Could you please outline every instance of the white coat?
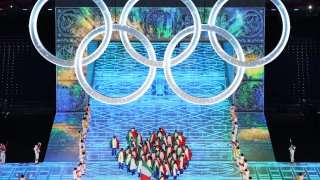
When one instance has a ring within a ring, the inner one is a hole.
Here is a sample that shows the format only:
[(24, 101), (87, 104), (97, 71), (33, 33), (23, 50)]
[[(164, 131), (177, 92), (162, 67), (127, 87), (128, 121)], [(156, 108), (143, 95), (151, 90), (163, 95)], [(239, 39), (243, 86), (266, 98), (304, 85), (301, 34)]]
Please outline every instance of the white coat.
[(130, 166), (130, 170), (133, 170), (137, 168), (136, 164), (134, 159), (131, 159)]
[(118, 157), (118, 162), (120, 163), (124, 163), (124, 152), (121, 152), (120, 150)]

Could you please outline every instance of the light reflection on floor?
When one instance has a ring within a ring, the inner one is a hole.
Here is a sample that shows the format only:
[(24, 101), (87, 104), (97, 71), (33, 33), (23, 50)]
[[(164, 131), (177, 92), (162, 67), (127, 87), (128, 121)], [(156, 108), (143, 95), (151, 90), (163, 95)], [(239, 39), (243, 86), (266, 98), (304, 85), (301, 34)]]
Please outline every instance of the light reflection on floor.
[[(218, 104), (210, 106), (198, 106), (187, 103), (176, 96), (168, 87), (164, 79), (163, 72), (159, 70), (153, 85), (143, 97), (131, 104), (120, 106), (110, 106), (91, 100), (92, 110), (92, 121), (86, 144), (88, 155), (87, 173), (83, 179), (113, 180), (132, 179), (138, 179), (117, 168), (117, 164), (111, 155), (108, 146), (109, 139), (115, 133), (119, 138), (123, 148), (125, 144), (125, 135), (128, 129), (134, 126), (146, 137), (149, 130), (155, 130), (160, 126), (164, 127), (167, 132), (172, 132), (176, 129), (184, 131), (187, 138), (187, 143), (194, 152), (193, 160), (187, 171), (177, 179), (190, 180), (241, 179), (238, 169), (231, 159), (230, 134), (231, 128), (228, 113), (229, 102), (227, 100)], [(214, 95), (226, 86), (225, 71), (224, 63), (218, 58), (212, 54), (208, 55), (212, 51), (200, 43), (198, 47), (203, 51), (196, 50), (192, 57), (183, 64), (173, 68), (173, 74), (177, 77), (177, 83), (189, 93), (204, 96)], [(147, 69), (135, 61), (116, 61), (126, 57), (117, 43), (111, 43), (108, 51), (96, 65), (93, 87), (99, 91), (116, 97), (129, 93), (143, 82), (147, 73)], [(72, 179), (72, 171), (77, 162), (62, 162), (52, 163), (46, 162), (38, 165), (30, 164), (10, 164), (0, 165), (0, 180), (17, 179), (17, 175), (25, 174), (28, 179)], [(320, 179), (320, 163), (297, 163), (255, 162), (249, 161), (249, 168), (253, 179), (291, 179), (300, 172), (306, 172), (306, 179)], [(118, 57), (114, 54), (122, 54), (124, 57)], [(163, 46), (158, 44), (156, 50)], [(198, 82), (194, 83), (194, 78), (197, 78)], [(189, 67), (196, 67), (195, 70)], [(189, 72), (187, 76), (184, 72)]]
[[(17, 179), (16, 175), (25, 174), (30, 180), (35, 179), (43, 180), (50, 179), (48, 180), (62, 179), (60, 180), (68, 179), (72, 179), (72, 171), (74, 167), (75, 163), (40, 163), (39, 165), (35, 165), (30, 163), (31, 164), (6, 164), (0, 166), (0, 180)], [(250, 171), (254, 179), (263, 179), (267, 180), (272, 179), (288, 179), (292, 180), (295, 175), (300, 172), (306, 172), (306, 179), (319, 180), (320, 178), (320, 163), (297, 163), (293, 164), (287, 163), (265, 162), (250, 162)], [(217, 161), (215, 162), (199, 162), (193, 161), (189, 170), (177, 179), (190, 180), (197, 180), (201, 179), (205, 180), (222, 179), (224, 180), (241, 179), (234, 162), (229, 162)], [(134, 178), (126, 173), (125, 171), (117, 169), (117, 165), (116, 162), (90, 162), (88, 165), (88, 172), (83, 179), (112, 180), (123, 180), (138, 179), (138, 177)]]

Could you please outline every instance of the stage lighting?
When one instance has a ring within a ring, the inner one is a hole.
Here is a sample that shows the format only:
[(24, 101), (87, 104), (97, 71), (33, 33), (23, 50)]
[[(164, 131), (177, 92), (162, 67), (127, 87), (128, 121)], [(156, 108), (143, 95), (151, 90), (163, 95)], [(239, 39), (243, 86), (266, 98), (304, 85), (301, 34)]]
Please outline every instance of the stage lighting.
[[(200, 39), (201, 33), (201, 21), (199, 13), (196, 7), (192, 1), (190, 0), (182, 0), (182, 1), (186, 6), (190, 12), (192, 16), (194, 25), (193, 28), (194, 33), (192, 38), (189, 44), (185, 50), (183, 52), (172, 59), (171, 66), (174, 66), (187, 59), (192, 53), (195, 49)], [(126, 32), (122, 31), (120, 31), (120, 37), (123, 44), (128, 53), (132, 56), (131, 57), (143, 64), (147, 66), (162, 68), (164, 67), (164, 60), (151, 61), (146, 58), (135, 50), (131, 44)], [(121, 13), (119, 25), (120, 24), (125, 26), (130, 12), (133, 7), (139, 0), (130, 0), (125, 6)]]
[[(82, 58), (86, 48), (91, 41), (97, 36), (105, 32), (105, 28), (109, 28), (106, 26), (100, 26), (89, 33), (81, 42), (76, 52), (75, 59), (75, 71), (79, 82), (82, 87), (90, 96), (99, 101), (108, 104), (112, 104), (116, 105), (125, 104), (135, 101), (139, 98), (150, 88), (155, 77), (157, 68), (149, 66), (149, 72), (147, 77), (145, 81), (140, 88), (133, 93), (129, 95), (122, 97), (109, 97), (101, 94), (92, 88), (88, 82), (83, 72), (83, 60)], [(156, 61), (156, 54), (154, 49), (151, 43), (146, 36), (133, 27), (125, 25), (113, 24), (112, 29), (118, 31), (125, 31), (137, 38), (146, 48), (148, 55), (149, 61)], [(96, 60), (97, 58), (90, 61), (92, 62)]]
[[(95, 29), (86, 36), (80, 44), (77, 50), (75, 58), (75, 62), (61, 59), (48, 52), (42, 44), (39, 38), (37, 30), (37, 20), (41, 9), (48, 0), (38, 0), (30, 15), (29, 30), (33, 44), (41, 55), (49, 61), (57, 65), (64, 67), (75, 68), (76, 75), (81, 86), (89, 95), (99, 101), (109, 104), (124, 104), (132, 102), (142, 96), (150, 87), (155, 76), (156, 70), (158, 68), (164, 69), (164, 74), (167, 81), (172, 90), (181, 98), (191, 103), (203, 105), (214, 104), (223, 101), (236, 91), (240, 84), (244, 75), (244, 68), (250, 68), (261, 67), (276, 59), (283, 50), (287, 43), (290, 33), (290, 19), (287, 11), (281, 0), (271, 0), (281, 15), (282, 23), (282, 32), (281, 37), (276, 47), (267, 55), (257, 60), (251, 61), (246, 61), (241, 47), (236, 38), (225, 30), (215, 26), (218, 14), (228, 0), (218, 0), (212, 9), (208, 20), (208, 24), (201, 24), (201, 20), (197, 8), (191, 0), (181, 0), (191, 13), (193, 21), (193, 25), (184, 29), (171, 39), (163, 57), (163, 61), (157, 60), (153, 47), (148, 38), (132, 27), (126, 25), (130, 11), (139, 0), (129, 0), (123, 9), (121, 14), (119, 24), (117, 20), (112, 24), (111, 14), (103, 0), (93, 0), (102, 13), (105, 25)], [(149, 74), (144, 84), (135, 92), (131, 95), (119, 98), (108, 97), (98, 93), (89, 85), (83, 73), (82, 66), (89, 64), (99, 58), (107, 48), (111, 38), (111, 34), (113, 30), (120, 31), (120, 38), (123, 45), (132, 58), (149, 67)], [(201, 31), (209, 31), (209, 39), (213, 48), (220, 57), (227, 62), (237, 67), (237, 73), (234, 80), (228, 88), (220, 94), (213, 97), (204, 98), (200, 98), (192, 96), (183, 91), (175, 82), (171, 73), (171, 67), (176, 65), (187, 59), (194, 51), (200, 39)], [(147, 58), (137, 52), (130, 43), (127, 33), (137, 37), (142, 43), (146, 47), (149, 57)], [(82, 59), (85, 50), (90, 41), (94, 39), (97, 35), (103, 33), (105, 34), (99, 47), (90, 55)], [(237, 58), (231, 56), (222, 49), (216, 36), (216, 33), (222, 36), (234, 46)], [(172, 57), (175, 48), (181, 40), (192, 33), (193, 35), (191, 41), (185, 50), (179, 55)]]
[[(191, 26), (181, 31), (170, 41), (168, 46), (164, 54), (164, 71), (165, 77), (171, 89), (175, 92), (177, 96), (191, 103), (201, 105), (207, 105), (219, 103), (229, 97), (236, 91), (240, 84), (243, 78), (245, 67), (237, 67), (236, 74), (232, 82), (229, 87), (225, 89), (222, 93), (212, 97), (203, 98), (199, 98), (191, 95), (182, 90), (176, 83), (172, 75), (171, 69), (172, 57), (173, 52), (177, 44), (187, 36), (193, 33), (193, 27)], [(232, 34), (225, 30), (219, 27), (215, 26), (205, 25), (201, 25), (201, 30), (204, 31), (212, 32), (216, 33), (226, 39), (234, 48), (235, 52), (237, 56), (237, 60), (244, 62), (245, 58), (243, 50), (240, 44), (237, 40)], [(224, 58), (226, 57), (222, 57), (222, 59)]]
[[(33, 43), (38, 52), (46, 59), (50, 62), (56, 65), (64, 67), (73, 68), (74, 66), (74, 62), (72, 61), (65, 60), (57, 57), (49, 52), (44, 46), (41, 41), (38, 34), (37, 25), (38, 18), (40, 11), (45, 4), (48, 0), (39, 0), (32, 9), (29, 21), (29, 32)], [(93, 59), (100, 57), (108, 46), (111, 39), (112, 31), (112, 21), (110, 12), (103, 0), (93, 0), (93, 1), (101, 11), (105, 24), (106, 28), (105, 29), (105, 34), (102, 41), (97, 49), (92, 54), (87, 57), (84, 58), (84, 60), (83, 64), (86, 65), (93, 61)]]
[[(284, 5), (281, 1), (282, 0), (271, 0), (278, 10), (281, 16), (282, 22), (282, 32), (280, 40), (274, 50), (272, 51), (264, 57), (261, 58), (257, 60), (251, 61), (238, 61), (236, 58), (232, 57), (225, 52), (221, 47), (215, 34), (215, 33), (210, 32), (209, 35), (209, 39), (214, 49), (219, 55), (220, 57), (229, 63), (235, 66), (240, 67), (253, 68), (262, 66), (267, 64), (271, 62), (277, 58), (283, 50), (287, 43), (289, 38), (290, 32), (290, 21), (288, 13)], [(218, 0), (215, 4), (209, 16), (208, 23), (210, 25), (215, 25), (218, 15), (218, 14), (222, 8), (228, 1), (229, 0)]]

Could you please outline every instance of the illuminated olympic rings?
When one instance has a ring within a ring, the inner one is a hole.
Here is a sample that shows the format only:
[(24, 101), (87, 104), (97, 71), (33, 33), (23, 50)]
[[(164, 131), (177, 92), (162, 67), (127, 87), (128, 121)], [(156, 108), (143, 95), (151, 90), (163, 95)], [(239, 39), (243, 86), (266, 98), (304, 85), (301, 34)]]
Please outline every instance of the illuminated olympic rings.
[[(182, 0), (182, 1), (187, 7), (191, 13), (193, 20), (194, 24), (193, 28), (193, 36), (189, 44), (185, 50), (179, 55), (174, 58), (173, 57), (172, 64), (173, 66), (183, 61), (189, 57), (195, 49), (200, 39), (201, 33), (201, 21), (200, 16), (196, 7), (191, 0)], [(159, 68), (163, 68), (163, 61), (151, 61), (146, 58), (138, 53), (132, 46), (126, 33), (121, 31), (120, 32), (120, 37), (123, 44), (128, 53), (135, 59), (141, 63), (147, 66), (150, 66)], [(133, 7), (139, 0), (129, 0), (126, 4), (121, 14), (120, 19), (120, 24), (125, 25), (130, 11)]]
[[(214, 26), (218, 13), (222, 7), (228, 0), (218, 0), (211, 11), (208, 24), (201, 24), (200, 17), (196, 7), (191, 0), (181, 0), (187, 7), (191, 13), (194, 25), (186, 28), (173, 37), (165, 51), (163, 61), (157, 61), (155, 51), (151, 43), (146, 36), (133, 27), (125, 25), (130, 11), (134, 5), (139, 1), (137, 0), (129, 0), (122, 11), (120, 19), (120, 24), (112, 24), (111, 16), (109, 11), (103, 0), (93, 0), (102, 12), (105, 25), (97, 28), (90, 32), (81, 42), (76, 52), (75, 61), (69, 61), (58, 58), (47, 51), (40, 41), (37, 30), (37, 21), (40, 10), (48, 0), (38, 0), (31, 14), (29, 24), (29, 30), (32, 41), (39, 53), (47, 60), (59, 66), (66, 67), (75, 68), (76, 75), (80, 84), (89, 95), (99, 101), (105, 103), (118, 105), (133, 102), (143, 95), (150, 87), (155, 77), (157, 68), (163, 68), (166, 80), (173, 91), (181, 98), (191, 103), (202, 105), (214, 104), (223, 101), (236, 91), (239, 86), (244, 75), (245, 68), (250, 68), (262, 66), (274, 60), (283, 50), (288, 40), (290, 32), (290, 20), (286, 9), (280, 0), (270, 0), (275, 4), (279, 11), (283, 22), (283, 31), (279, 42), (275, 49), (268, 55), (258, 60), (252, 61), (245, 61), (244, 53), (237, 39), (231, 34), (220, 27)], [(84, 75), (82, 67), (94, 61), (100, 57), (107, 48), (111, 38), (112, 31), (120, 31), (120, 37), (123, 44), (128, 53), (136, 60), (149, 67), (149, 72), (147, 78), (140, 88), (133, 93), (125, 97), (115, 98), (102, 95), (93, 89), (88, 83)], [(187, 59), (195, 49), (200, 39), (201, 31), (208, 31), (210, 41), (214, 49), (221, 58), (231, 64), (237, 67), (236, 75), (229, 87), (225, 89), (222, 93), (213, 97), (203, 98), (195, 97), (183, 91), (176, 83), (171, 72), (171, 67), (176, 65)], [(95, 52), (88, 57), (82, 58), (86, 48), (90, 42), (97, 36), (104, 33), (102, 42)], [(234, 47), (237, 58), (230, 56), (222, 49), (217, 40), (216, 33), (226, 39)], [(134, 49), (129, 40), (127, 33), (131, 34), (141, 42), (147, 50), (148, 58), (144, 57)], [(190, 43), (184, 51), (173, 59), (172, 54), (177, 44), (184, 38), (193, 33)]]
[[(271, 0), (271, 1), (276, 7), (279, 11), (281, 16), (283, 26), (282, 28), (282, 32), (280, 40), (274, 50), (264, 57), (260, 59), (252, 61), (244, 61), (246, 62), (239, 61), (233, 57), (229, 56), (221, 47), (219, 44), (216, 36), (215, 33), (209, 33), (209, 38), (212, 45), (214, 49), (220, 57), (229, 63), (235, 66), (239, 66), (249, 68), (253, 68), (265, 65), (271, 62), (277, 57), (278, 57), (285, 47), (288, 41), (290, 33), (290, 21), (288, 13), (285, 7), (281, 1), (279, 0)], [(228, 0), (218, 0), (215, 4), (209, 16), (208, 24), (211, 25), (215, 25), (216, 20), (219, 13), (224, 4), (228, 2)]]
[[(44, 5), (48, 0), (38, 0), (32, 10), (29, 21), (29, 32), (33, 43), (38, 52), (46, 59), (50, 62), (56, 65), (63, 67), (73, 68), (74, 66), (74, 62), (69, 60), (64, 60), (53, 55), (44, 47), (38, 35), (37, 26), (37, 22), (40, 11)], [(107, 27), (105, 30), (105, 34), (99, 47), (89, 56), (84, 59), (84, 61), (83, 65), (87, 65), (88, 64), (95, 59), (99, 58), (103, 53), (108, 46), (111, 39), (112, 31), (112, 21), (110, 12), (103, 0), (93, 0), (93, 1), (98, 7), (101, 10), (105, 24)]]
[[(79, 82), (82, 87), (89, 95), (95, 99), (104, 103), (111, 104), (126, 104), (131, 102), (137, 99), (143, 95), (149, 88), (151, 86), (156, 74), (156, 67), (150, 67), (149, 70), (148, 76), (146, 80), (140, 88), (130, 95), (124, 97), (118, 98), (114, 98), (105, 96), (97, 92), (93, 89), (91, 87), (88, 83), (84, 75), (82, 66), (83, 66), (82, 62), (82, 58), (86, 48), (91, 41), (98, 35), (103, 33), (105, 28), (104, 26), (100, 26), (100, 27), (96, 29), (87, 35), (87, 38), (84, 38), (80, 44), (76, 53), (75, 60), (75, 71)], [(139, 40), (146, 47), (147, 51), (150, 61), (156, 61), (156, 54), (154, 49), (150, 41), (140, 32), (133, 27), (115, 24), (113, 24), (113, 30), (125, 31), (131, 34)]]
[[(171, 89), (181, 98), (189, 102), (194, 104), (205, 105), (214, 104), (220, 102), (224, 100), (234, 93), (239, 86), (244, 75), (245, 68), (241, 67), (237, 67), (237, 71), (233, 81), (227, 89), (218, 95), (213, 97), (207, 98), (198, 98), (190, 95), (186, 93), (182, 90), (179, 87), (175, 82), (171, 72), (171, 65), (172, 61), (171, 60), (174, 49), (179, 42), (188, 35), (192, 33), (192, 27), (188, 27), (177, 34), (170, 42), (165, 52), (164, 59), (164, 71), (165, 77)], [(202, 31), (214, 32), (226, 39), (227, 39), (234, 48), (237, 56), (240, 61), (245, 62), (245, 57), (243, 51), (239, 43), (234, 36), (225, 30), (216, 26), (202, 25)]]

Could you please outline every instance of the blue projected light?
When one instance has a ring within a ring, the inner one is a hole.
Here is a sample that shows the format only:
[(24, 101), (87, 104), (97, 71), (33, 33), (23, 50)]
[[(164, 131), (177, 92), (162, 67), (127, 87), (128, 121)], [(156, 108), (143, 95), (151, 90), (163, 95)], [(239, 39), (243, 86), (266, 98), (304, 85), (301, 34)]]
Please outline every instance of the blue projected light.
[[(198, 97), (207, 97), (216, 95), (224, 91), (229, 84), (226, 84), (225, 69), (226, 63), (213, 51), (209, 43), (199, 43), (195, 51), (187, 60), (172, 68), (173, 74), (177, 82), (185, 91)], [(96, 63), (95, 76), (95, 81), (98, 83), (94, 85), (95, 90), (102, 94), (113, 97), (118, 97), (125, 96), (135, 91), (144, 81), (148, 71), (148, 67), (143, 65), (131, 58), (120, 43), (116, 42), (111, 42), (109, 48)], [(158, 96), (173, 95), (174, 93), (169, 87), (164, 77), (163, 70), (159, 69), (151, 88), (146, 93), (146, 95), (153, 95), (157, 94)], [(162, 57), (165, 51), (167, 43), (152, 43), (157, 53), (157, 58)], [(145, 56), (146, 56), (146, 51), (141, 43), (134, 42), (132, 44), (137, 51)], [(174, 56), (178, 55), (187, 47), (188, 43), (181, 43), (180, 47), (175, 49)], [(232, 48), (227, 50), (232, 52)]]
[[(27, 164), (6, 164), (0, 166), (0, 180), (17, 179), (17, 175), (25, 174), (28, 179), (47, 180), (61, 180), (72, 179), (72, 173), (75, 163), (40, 163), (39, 165)], [(250, 173), (253, 179), (267, 180), (274, 179), (293, 179), (294, 176), (300, 172), (306, 172), (305, 179), (320, 179), (320, 163), (295, 163), (293, 166), (288, 163), (253, 162), (250, 162)], [(211, 180), (215, 179), (220, 180), (220, 179), (227, 180), (240, 180), (239, 172), (234, 162), (215, 161), (206, 163), (194, 162), (194, 160), (190, 166), (190, 170), (194, 168), (198, 170), (194, 171), (187, 171), (178, 179), (189, 180)], [(91, 162), (87, 166), (86, 175), (81, 179), (108, 180), (125, 180), (140, 179), (137, 177), (133, 177), (118, 169), (114, 162)]]
[[(231, 130), (228, 114), (229, 101), (226, 100), (214, 105), (202, 106), (189, 103), (179, 98), (169, 87), (162, 72), (158, 72), (153, 83), (149, 89), (140, 99), (129, 104), (125, 104), (120, 106), (104, 104), (91, 98), (90, 102), (92, 109), (92, 127), (88, 135), (87, 145), (88, 159), (95, 161), (114, 161), (114, 158), (109, 155), (108, 141), (101, 141), (101, 133), (105, 137), (111, 137), (115, 133), (119, 139), (121, 147), (126, 147), (125, 140), (127, 130), (134, 126), (142, 133), (143, 137), (149, 136), (148, 131), (155, 130), (160, 126), (164, 127), (166, 131), (172, 133), (176, 130), (183, 130), (187, 138), (187, 143), (194, 153), (193, 157), (193, 161), (206, 161), (231, 160), (231, 149), (229, 145), (229, 134)], [(124, 47), (118, 42), (111, 42), (108, 50), (96, 61), (92, 87), (100, 93), (109, 96), (115, 97), (124, 96), (135, 91), (144, 80), (149, 68), (141, 64), (126, 54)], [(172, 72), (173, 76), (178, 77), (177, 82), (183, 90), (196, 96), (202, 97), (213, 96), (225, 90), (227, 86), (225, 72), (225, 64), (223, 60), (213, 52), (210, 43), (199, 43), (194, 53), (186, 60), (180, 64), (172, 67)], [(153, 43), (157, 57), (163, 56), (167, 43)], [(131, 43), (140, 54), (147, 55), (144, 48), (139, 42)], [(178, 55), (187, 47), (187, 43), (181, 43), (180, 47), (177, 47), (174, 56)], [(209, 145), (203, 148), (203, 143), (198, 140), (203, 139)], [(217, 145), (220, 148), (212, 148)], [(224, 124), (223, 129), (220, 124)]]
[[(160, 126), (164, 127), (167, 132), (172, 132), (176, 130), (183, 130), (187, 139), (187, 143), (193, 152), (193, 158), (188, 169), (184, 174), (179, 176), (180, 179), (189, 180), (199, 180), (226, 179), (233, 180), (240, 179), (240, 174), (238, 168), (232, 158), (232, 149), (230, 145), (230, 136), (231, 126), (229, 114), (230, 101), (226, 100), (214, 105), (203, 106), (191, 104), (178, 98), (171, 90), (164, 79), (163, 73), (158, 73), (153, 84), (149, 89), (139, 100), (132, 103), (119, 106), (115, 105), (107, 105), (91, 98), (90, 102), (92, 110), (92, 118), (86, 144), (88, 155), (87, 171), (83, 179), (111, 180), (115, 179), (122, 180), (139, 179), (137, 175), (133, 177), (124, 171), (117, 168), (117, 163), (111, 155), (111, 150), (108, 145), (109, 139), (114, 133), (119, 137), (121, 148), (126, 146), (125, 139), (126, 131), (134, 126), (146, 137), (149, 130), (155, 130)], [(110, 44), (109, 48), (96, 63), (92, 76), (92, 85), (98, 91), (114, 97), (125, 95), (135, 90), (144, 79), (148, 68), (124, 54), (124, 48), (117, 42)], [(229, 82), (226, 76), (226, 63), (213, 53), (208, 43), (199, 43), (194, 53), (189, 59), (173, 68), (173, 75), (180, 77), (177, 82), (185, 91), (200, 97), (212, 96), (223, 90)], [(46, 162), (38, 165), (28, 164), (6, 164), (0, 166), (0, 179), (16, 179), (17, 175), (25, 174), (28, 179), (72, 179), (72, 170), (77, 164), (75, 159), (74, 162), (66, 163), (59, 162), (51, 163)], [(306, 172), (307, 179), (320, 179), (320, 163), (295, 163), (293, 167), (288, 163), (264, 162), (256, 162), (250, 161), (249, 168), (253, 179), (290, 179), (300, 172)], [(165, 43), (153, 43), (156, 51), (164, 53)], [(145, 51), (140, 43), (132, 43), (136, 49), (145, 55)], [(175, 56), (187, 45), (182, 43), (180, 48), (176, 48)], [(89, 51), (94, 51), (98, 44), (91, 44)], [(224, 48), (229, 53), (233, 48)], [(164, 56), (159, 53), (156, 56)]]

